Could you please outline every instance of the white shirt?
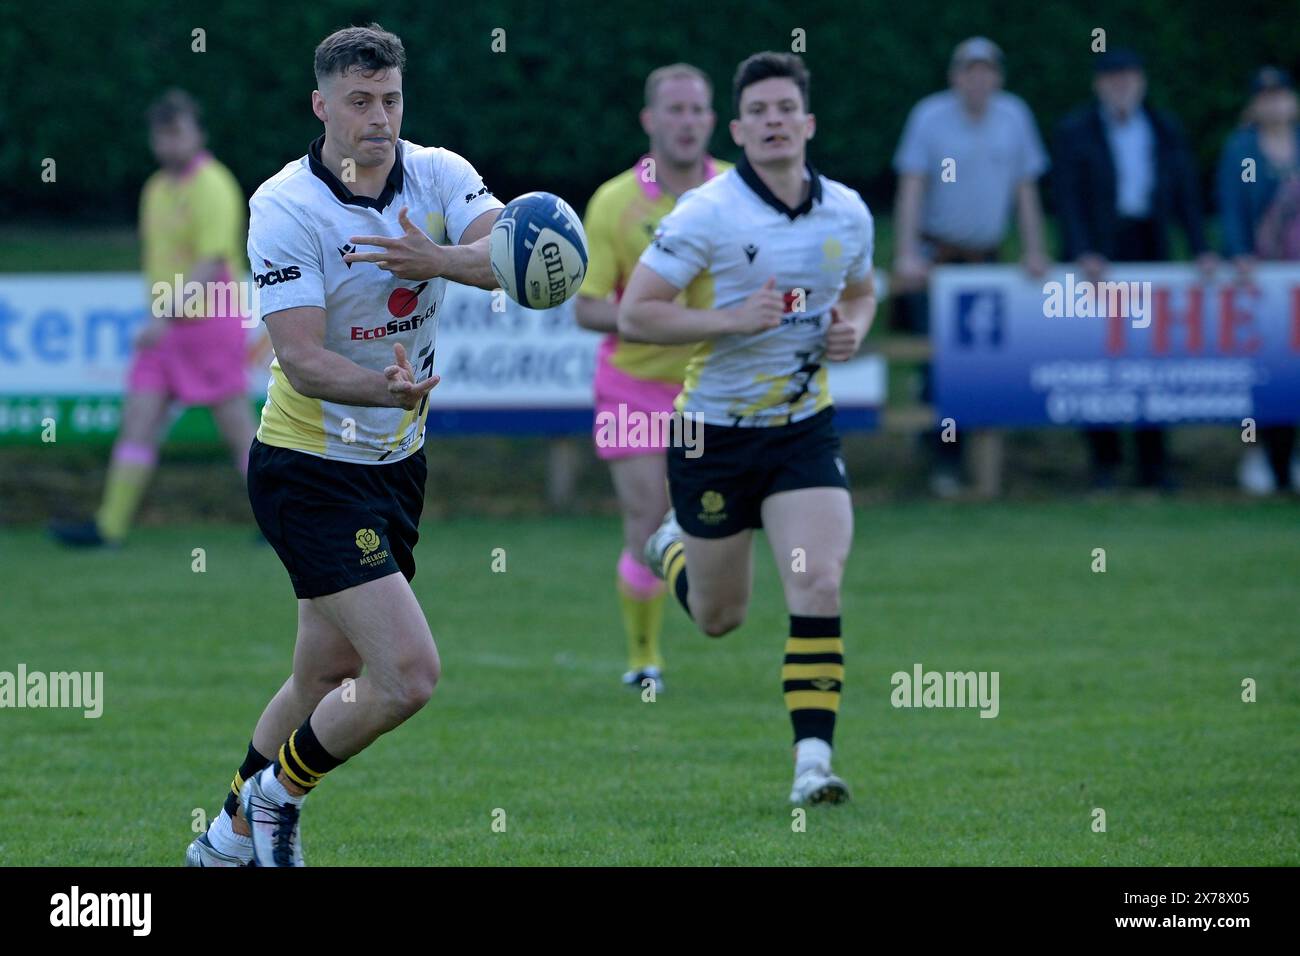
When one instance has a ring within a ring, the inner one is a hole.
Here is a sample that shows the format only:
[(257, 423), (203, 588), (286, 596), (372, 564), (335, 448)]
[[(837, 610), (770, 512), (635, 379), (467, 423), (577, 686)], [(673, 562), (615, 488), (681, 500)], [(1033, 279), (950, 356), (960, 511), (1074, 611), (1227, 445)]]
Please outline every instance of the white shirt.
[[(345, 263), (342, 256), (355, 250), (347, 241), (357, 235), (401, 235), (398, 213), (405, 206), (412, 221), (438, 242), (455, 244), (467, 226), (485, 212), (503, 207), (468, 161), (451, 151), (400, 141), (395, 147), (398, 154), (382, 194), (377, 199), (355, 196), (320, 161), (321, 136), (306, 154), (263, 183), (250, 200), (248, 253), (259, 290), (259, 318), (293, 307), (314, 306), (326, 309), (325, 347), (370, 370), (381, 371), (393, 362), (394, 343), (401, 342), (421, 382), (432, 374), (438, 310), (446, 288), (445, 278), (419, 282), (400, 279), (370, 262)], [(261, 442), (338, 460), (368, 463), (397, 461), (417, 451), (423, 443), (427, 400), (417, 409), (354, 406), (303, 396), (293, 389), (275, 359), (257, 437)]]
[(786, 292), (786, 313), (779, 327), (758, 333), (725, 335), (700, 344), (689, 361), (684, 386), (676, 404), (678, 411), (701, 414), (705, 423), (730, 426), (776, 426), (804, 419), (831, 405), (823, 359), (830, 312), (846, 283), (860, 282), (872, 273), (873, 218), (858, 192), (819, 174), (809, 165), (810, 195), (800, 207), (792, 210), (775, 197), (744, 158), (736, 167), (685, 193), (659, 226), (652, 243), (639, 260), (679, 290), (688, 286), (714, 309), (737, 305), (775, 275), (778, 290)]
[(1147, 218), (1150, 214), (1151, 196), (1155, 183), (1154, 132), (1144, 110), (1139, 107), (1123, 123), (1102, 107), (1102, 118), (1116, 173), (1116, 210), (1122, 217)]

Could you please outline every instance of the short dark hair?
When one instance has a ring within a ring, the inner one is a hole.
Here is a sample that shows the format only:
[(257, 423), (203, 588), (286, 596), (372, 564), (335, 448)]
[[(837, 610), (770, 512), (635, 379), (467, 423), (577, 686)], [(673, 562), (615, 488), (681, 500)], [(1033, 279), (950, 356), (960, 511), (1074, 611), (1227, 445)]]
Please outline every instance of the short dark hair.
[(767, 51), (751, 55), (738, 66), (733, 81), (733, 108), (739, 117), (741, 97), (745, 88), (769, 78), (778, 77), (790, 78), (796, 85), (801, 93), (804, 109), (808, 110), (810, 106), (809, 90), (811, 76), (801, 58), (791, 53), (782, 53)]
[(346, 74), (351, 69), (359, 67), (362, 74), (367, 76), (379, 71), (395, 68), (402, 72), (405, 68), (405, 51), (400, 37), (386, 31), (376, 22), (364, 27), (354, 26), (336, 31), (320, 42), (314, 53), (314, 71), (318, 87), (323, 85), (325, 78)]
[(149, 106), (146, 112), (147, 121), (151, 127), (169, 126), (185, 115), (189, 117), (201, 127), (201, 108), (195, 99), (186, 92), (178, 88), (172, 88), (167, 90)]

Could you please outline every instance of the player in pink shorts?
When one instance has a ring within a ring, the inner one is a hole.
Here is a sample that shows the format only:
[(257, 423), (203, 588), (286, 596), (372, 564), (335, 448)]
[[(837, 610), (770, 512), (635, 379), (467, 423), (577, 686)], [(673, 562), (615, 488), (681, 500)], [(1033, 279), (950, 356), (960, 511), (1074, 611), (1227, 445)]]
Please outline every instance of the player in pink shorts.
[[(617, 334), (617, 300), (662, 217), (672, 210), (679, 195), (730, 167), (709, 157), (707, 147), (715, 124), (711, 84), (704, 72), (683, 63), (657, 69), (647, 78), (641, 124), (649, 139), (650, 151), (631, 168), (603, 184), (588, 203), (584, 223), (589, 245), (589, 269), (575, 306), (576, 319), (584, 328), (607, 333), (600, 346), (594, 386), (596, 415), (594, 434), (597, 456), (608, 462), (623, 518), (623, 548), (617, 564), (617, 589), (627, 638), (629, 663), (623, 682), (639, 690), (649, 680), (661, 691), (663, 660), (659, 648), (664, 592), (662, 581), (644, 564), (643, 547), (668, 508), (663, 430), (654, 423), (672, 412), (694, 345), (662, 346), (624, 341)], [(688, 288), (683, 295), (692, 305), (696, 294)]]
[[(238, 306), (246, 298), (236, 294), (235, 271), (244, 253), (246, 233), (246, 201), (233, 175), (207, 152), (197, 105), (187, 94), (173, 89), (156, 102), (148, 112), (151, 147), (161, 167), (144, 186), (140, 209), (144, 272), (149, 284), (152, 317), (136, 338), (136, 351), (128, 376), (122, 426), (113, 449), (102, 503), (93, 520), (52, 525), (51, 533), (63, 543), (76, 546), (118, 545), (124, 538), (152, 474), (172, 403), (208, 406), (241, 474), (246, 473), (248, 452), (255, 430), (245, 376), (247, 346)], [(205, 291), (202, 315), (172, 316), (174, 300), (187, 301), (186, 285), (197, 281)], [(207, 315), (208, 290), (220, 284), (220, 294), (213, 295), (214, 314)], [(158, 295), (158, 282), (171, 290), (180, 276), (181, 292)]]

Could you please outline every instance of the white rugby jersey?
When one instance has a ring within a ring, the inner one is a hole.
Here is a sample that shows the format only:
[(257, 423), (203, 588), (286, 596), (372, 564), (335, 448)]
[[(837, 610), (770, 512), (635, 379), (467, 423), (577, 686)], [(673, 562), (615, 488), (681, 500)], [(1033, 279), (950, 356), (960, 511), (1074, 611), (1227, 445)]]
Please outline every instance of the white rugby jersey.
[[(470, 163), (452, 151), (400, 141), (395, 145), (397, 156), (382, 194), (376, 199), (355, 195), (321, 162), (322, 135), (310, 147), (307, 155), (289, 164), (259, 187), (250, 201), (248, 252), (259, 296), (259, 318), (292, 307), (319, 306), (327, 311), (324, 347), (379, 373), (394, 361), (394, 344), (401, 342), (420, 382), (432, 375), (438, 310), (448, 280), (413, 281), (400, 279), (370, 262), (345, 263), (342, 256), (355, 250), (348, 238), (360, 235), (401, 235), (398, 213), (406, 205), (411, 220), (439, 243), (456, 244), (467, 226), (484, 213), (502, 207)], [(413, 453), (422, 446), (428, 399), (415, 410), (347, 405), (304, 396), (294, 390), (274, 358), (257, 438), (265, 444), (294, 449), (330, 459), (367, 463), (397, 461)], [(380, 251), (380, 247), (363, 247), (362, 252)]]
[(801, 421), (832, 403), (822, 362), (831, 309), (846, 284), (863, 280), (872, 272), (873, 218), (858, 192), (823, 176), (809, 164), (810, 194), (802, 205), (792, 210), (776, 197), (743, 157), (735, 168), (684, 194), (674, 209), (662, 220), (652, 243), (639, 260), (678, 289), (699, 281), (711, 290), (709, 309), (735, 307), (773, 276), (787, 300), (782, 325), (756, 334), (729, 334), (698, 344), (689, 362), (684, 385), (675, 405), (680, 412), (700, 413), (706, 423), (731, 426), (775, 426)]

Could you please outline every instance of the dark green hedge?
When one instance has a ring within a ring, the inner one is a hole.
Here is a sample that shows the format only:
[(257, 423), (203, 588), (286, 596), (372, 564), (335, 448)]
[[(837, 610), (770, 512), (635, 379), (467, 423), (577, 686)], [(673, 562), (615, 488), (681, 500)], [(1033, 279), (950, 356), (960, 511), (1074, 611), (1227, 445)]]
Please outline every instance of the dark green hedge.
[[(12, 6), (0, 27), (0, 57), (9, 78), (0, 105), (0, 180), (6, 216), (92, 222), (131, 220), (138, 190), (151, 168), (141, 112), (161, 87), (187, 87), (204, 102), (214, 150), (249, 190), (301, 152), (320, 129), (309, 108), (313, 46), (334, 27), (376, 19), (402, 36), (408, 49), (406, 137), (467, 154), (502, 197), (539, 187), (556, 191), (582, 205), (595, 185), (635, 159), (644, 145), (636, 117), (644, 75), (654, 66), (684, 58), (715, 76), (720, 127), (713, 144), (718, 155), (735, 158), (724, 124), (730, 113), (729, 81), (736, 62), (759, 48), (789, 49), (792, 29), (805, 29), (819, 131), (812, 155), (826, 173), (859, 187), (878, 208), (891, 200), (890, 159), (910, 105), (943, 84), (947, 56), (956, 41), (975, 32), (990, 35), (1008, 51), (1008, 88), (1027, 99), (1046, 137), (1065, 110), (1089, 95), (1091, 29), (1104, 27), (1110, 44), (1138, 46), (1148, 57), (1153, 102), (1175, 109), (1190, 132), (1205, 181), (1224, 136), (1237, 119), (1251, 67), (1265, 60), (1300, 68), (1300, 6), (1250, 0), (1220, 5), (1200, 0), (1103, 0), (1099, 2), (828, 2), (797, 4), (774, 0), (690, 2), (501, 2), (269, 3), (265, 0), (215, 0), (208, 4), (86, 1)], [(57, 159), (57, 183), (41, 183), (41, 160)], [(490, 52), (491, 30), (507, 30), (507, 53)], [(207, 31), (207, 53), (191, 53), (191, 29)]]

